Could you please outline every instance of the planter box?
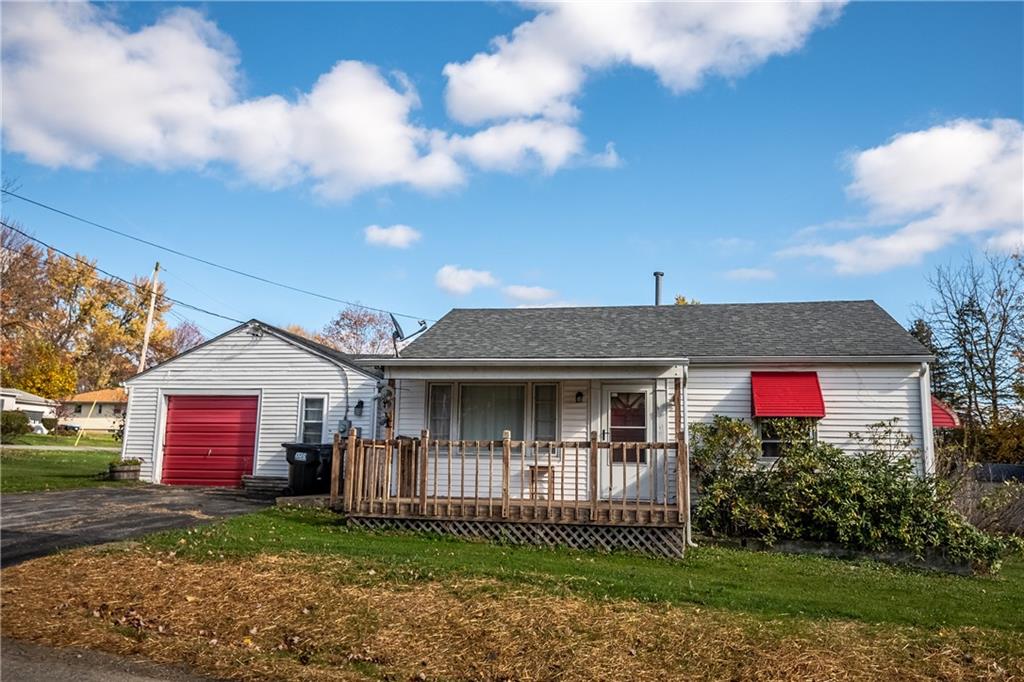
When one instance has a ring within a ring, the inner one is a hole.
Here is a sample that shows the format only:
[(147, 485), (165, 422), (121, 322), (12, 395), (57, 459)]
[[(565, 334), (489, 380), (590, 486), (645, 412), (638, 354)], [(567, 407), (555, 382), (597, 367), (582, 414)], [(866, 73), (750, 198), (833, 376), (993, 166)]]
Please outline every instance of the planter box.
[(140, 475), (141, 465), (137, 464), (111, 464), (109, 467), (109, 476), (110, 480), (139, 480)]

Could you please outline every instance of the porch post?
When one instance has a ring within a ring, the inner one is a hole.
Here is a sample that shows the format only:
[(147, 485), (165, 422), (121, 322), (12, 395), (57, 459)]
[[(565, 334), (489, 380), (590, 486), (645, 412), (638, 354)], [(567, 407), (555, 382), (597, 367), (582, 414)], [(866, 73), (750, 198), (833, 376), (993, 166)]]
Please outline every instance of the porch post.
[(511, 434), (510, 430), (503, 430), (502, 437), (502, 499), (501, 514), (502, 518), (508, 518), (509, 514), (509, 482), (510, 470), (511, 448)]
[(688, 529), (690, 518), (690, 489), (689, 468), (688, 445), (682, 423), (682, 380), (677, 376), (674, 380), (674, 394), (673, 398), (674, 416), (674, 425), (677, 447), (677, 501), (680, 507), (679, 512), (680, 517), (684, 519)]
[(590, 446), (588, 471), (589, 491), (589, 497), (591, 506), (590, 517), (591, 522), (596, 521), (597, 515), (598, 493), (598, 446), (597, 431), (591, 431), (590, 436)]
[(342, 492), (344, 496), (343, 511), (347, 513), (351, 511), (353, 507), (355, 482), (355, 455), (357, 435), (357, 427), (350, 427), (346, 447), (346, 455), (344, 469), (344, 476), (345, 480)]
[(429, 440), (430, 434), (429, 430), (422, 430), (419, 443), (419, 515), (426, 515), (427, 479), (427, 462), (429, 446)]
[(337, 510), (341, 483), (340, 479), (342, 466), (341, 465), (341, 440), (340, 433), (335, 432), (333, 438), (331, 469), (330, 492), (330, 497), (329, 504), (331, 509)]

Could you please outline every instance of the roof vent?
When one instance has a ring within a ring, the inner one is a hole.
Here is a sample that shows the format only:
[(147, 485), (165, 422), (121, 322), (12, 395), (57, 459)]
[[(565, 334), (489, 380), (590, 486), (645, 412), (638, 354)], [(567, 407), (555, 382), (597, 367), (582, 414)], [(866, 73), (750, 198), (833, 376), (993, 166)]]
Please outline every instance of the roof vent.
[(660, 271), (656, 271), (653, 273), (655, 280), (655, 306), (661, 305), (661, 286), (662, 280), (664, 273)]

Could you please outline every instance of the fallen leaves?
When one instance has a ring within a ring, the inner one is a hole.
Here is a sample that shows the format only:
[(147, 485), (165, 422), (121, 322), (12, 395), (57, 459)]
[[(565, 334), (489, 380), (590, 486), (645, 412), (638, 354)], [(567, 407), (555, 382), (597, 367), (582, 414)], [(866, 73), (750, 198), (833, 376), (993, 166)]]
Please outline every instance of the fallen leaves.
[(140, 549), (117, 554), (83, 550), (29, 562), (3, 571), (3, 634), (63, 646), (84, 646), (171, 663), (185, 662), (215, 676), (238, 679), (383, 679), (515, 680), (754, 679), (1004, 679), (1024, 676), (1024, 636), (966, 628), (929, 632), (908, 628), (871, 626), (847, 621), (770, 620), (712, 609), (575, 598), (483, 580), (396, 582), (391, 572), (362, 568), (343, 558), (308, 557), (300, 554), (197, 563)]

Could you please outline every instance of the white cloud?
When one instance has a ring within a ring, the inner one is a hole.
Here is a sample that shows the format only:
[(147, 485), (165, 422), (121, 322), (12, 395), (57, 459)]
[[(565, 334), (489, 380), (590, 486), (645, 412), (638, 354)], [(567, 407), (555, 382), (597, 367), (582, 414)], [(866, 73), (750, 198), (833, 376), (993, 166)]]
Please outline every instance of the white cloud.
[(503, 292), (511, 298), (521, 301), (534, 302), (534, 303), (548, 300), (557, 295), (557, 291), (538, 286), (516, 285), (510, 285), (503, 288)]
[(553, 172), (567, 163), (570, 159), (583, 151), (584, 145), (583, 136), (574, 127), (542, 120), (524, 120), (498, 124), (467, 137), (454, 135), (447, 146), (452, 153), (468, 158), (477, 166), (485, 170), (517, 171), (527, 166), (531, 159), (538, 160), (546, 173)]
[(754, 241), (749, 239), (738, 237), (725, 237), (713, 239), (712, 243), (719, 249), (726, 252), (740, 250), (750, 250), (754, 245)]
[(478, 270), (461, 268), (455, 265), (445, 265), (436, 272), (435, 281), (438, 287), (450, 293), (461, 295), (467, 294), (479, 287), (497, 286), (498, 281), (490, 272)]
[(853, 180), (847, 189), (851, 196), (864, 202), (868, 210), (865, 225), (889, 227), (891, 231), (881, 235), (874, 233), (832, 243), (806, 243), (784, 250), (783, 255), (823, 256), (832, 262), (837, 272), (850, 274), (873, 273), (919, 262), (924, 255), (941, 249), (964, 237), (988, 238), (990, 246), (1013, 249), (1014, 237), (1024, 230), (1024, 127), (1018, 120), (998, 119), (994, 120), (957, 120), (921, 131), (899, 134), (883, 145), (853, 154), (850, 158)]
[(1024, 225), (1022, 227), (1008, 230), (1000, 234), (995, 235), (987, 240), (986, 245), (989, 249), (1011, 253), (1020, 254), (1024, 254)]
[(422, 235), (419, 231), (406, 225), (398, 224), (387, 227), (376, 225), (370, 225), (363, 229), (366, 243), (373, 245), (404, 249), (421, 239)]
[(757, 268), (739, 268), (730, 270), (725, 273), (725, 277), (732, 280), (741, 281), (763, 281), (775, 279), (777, 273), (771, 269)]
[(2, 29), (4, 86), (3, 127), (5, 148), (44, 166), (90, 169), (106, 158), (163, 169), (227, 166), (236, 169), (246, 180), (274, 189), (307, 180), (326, 199), (343, 199), (373, 188), (399, 185), (432, 192), (464, 184), (467, 163), (488, 171), (520, 171), (535, 161), (546, 172), (553, 172), (584, 152), (583, 136), (573, 127), (545, 121), (510, 121), (463, 136), (417, 125), (412, 118), (421, 104), (416, 90), (402, 73), (383, 74), (373, 65), (355, 61), (339, 61), (306, 91), (290, 96), (243, 97), (238, 51), (231, 38), (195, 9), (171, 8), (154, 23), (133, 32), (117, 23), (115, 10), (77, 4), (16, 4), (5, 7)]
[(611, 142), (599, 153), (587, 153), (584, 137), (573, 124), (575, 101), (589, 73), (623, 63), (651, 70), (675, 93), (696, 87), (706, 74), (739, 75), (772, 55), (797, 49), (811, 30), (835, 13), (816, 3), (715, 6), (711, 4), (542, 5), (534, 19), (519, 26), (509, 38), (497, 38), (494, 51), (448, 67), (447, 108), (458, 121), (491, 126), (463, 134), (423, 126), (414, 121), (421, 102), (414, 87), (402, 73), (382, 74), (373, 64), (340, 60), (305, 92), (246, 97), (237, 46), (217, 25), (192, 8), (171, 8), (152, 24), (133, 31), (117, 23), (117, 9), (81, 3), (52, 4), (5, 4), (2, 28), (4, 91), (2, 122), (5, 148), (46, 166), (88, 169), (108, 159), (161, 169), (232, 168), (246, 180), (272, 189), (308, 181), (322, 197), (341, 200), (375, 188), (399, 185), (433, 192), (463, 185), (470, 165), (485, 171), (515, 172), (537, 167), (547, 174), (571, 165), (615, 168), (622, 162)]
[(837, 16), (839, 4), (804, 2), (800, 3), (572, 3), (541, 5), (537, 17), (516, 27), (510, 36), (496, 37), (491, 51), (478, 53), (466, 62), (446, 64), (444, 72), (448, 79), (446, 99), (450, 114), (463, 123), (478, 124), (491, 120), (541, 116), (552, 120), (573, 121), (579, 114), (575, 103), (589, 74), (623, 64), (653, 71), (664, 86), (677, 93), (697, 88), (707, 75), (738, 77), (774, 55), (785, 54), (800, 48), (811, 31)]

